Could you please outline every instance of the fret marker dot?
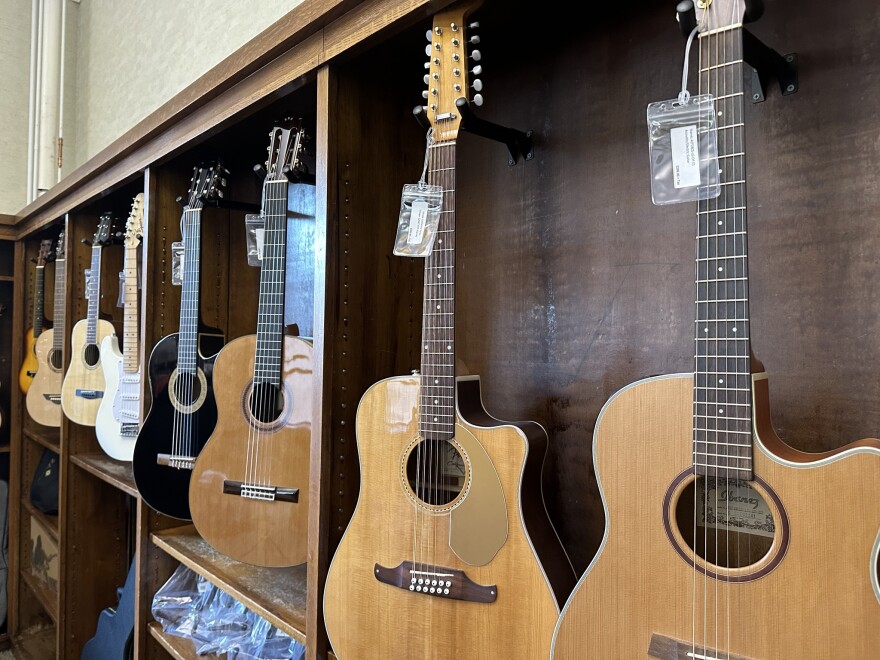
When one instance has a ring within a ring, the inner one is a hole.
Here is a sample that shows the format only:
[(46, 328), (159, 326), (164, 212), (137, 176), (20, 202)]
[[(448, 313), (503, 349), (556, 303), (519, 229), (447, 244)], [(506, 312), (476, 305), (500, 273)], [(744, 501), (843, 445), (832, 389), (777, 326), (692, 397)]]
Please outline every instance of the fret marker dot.
[(719, 379), (719, 384), (723, 384), (724, 382), (724, 380), (723, 379)]
[(723, 267), (719, 267), (718, 270), (719, 272), (723, 272)]
[(438, 243), (441, 244), (442, 244), (443, 240), (442, 239), (438, 239)]
[(440, 309), (440, 305), (439, 304), (435, 307), (439, 310)]
[(435, 404), (439, 404), (439, 400), (436, 400), (435, 398), (434, 403)]
[(437, 380), (436, 378), (434, 381), (435, 384), (438, 384), (439, 382), (438, 378)]
[(426, 343), (424, 347), (426, 350), (428, 347), (428, 346)]
[(704, 333), (708, 333), (708, 329), (707, 327), (703, 329)]
[(440, 279), (442, 278), (442, 274), (439, 274), (438, 272), (437, 278)]
[(720, 227), (723, 223), (723, 221), (719, 220), (718, 223), (718, 224)]
[(451, 345), (447, 345), (447, 350), (451, 350), (452, 349)]
[(732, 329), (732, 332), (736, 333), (737, 331), (737, 327), (734, 326)]
[(719, 408), (719, 414), (723, 414), (724, 410), (723, 408)]
[(435, 416), (433, 419), (434, 422), (437, 422), (438, 420), (437, 416), (436, 418)]

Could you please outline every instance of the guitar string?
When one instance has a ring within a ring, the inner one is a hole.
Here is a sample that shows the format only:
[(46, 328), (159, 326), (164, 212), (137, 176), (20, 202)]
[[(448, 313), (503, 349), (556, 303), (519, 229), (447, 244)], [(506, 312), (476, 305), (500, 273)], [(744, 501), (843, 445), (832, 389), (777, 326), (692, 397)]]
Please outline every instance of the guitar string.
[[(171, 447), (171, 457), (179, 455), (180, 433), (180, 415), (179, 406), (173, 406), (172, 440)], [(178, 373), (176, 381), (169, 382), (169, 396), (173, 402), (176, 395), (177, 383), (181, 376), (180, 370), (182, 354), (182, 346), (183, 336), (179, 332), (178, 337), (178, 352), (177, 363)], [(188, 217), (188, 206), (183, 211), (181, 222), (181, 228), (182, 240), (186, 241), (189, 230), (187, 225)], [(180, 325), (183, 326), (183, 317), (185, 306), (185, 296), (186, 292), (184, 289), (182, 296), (180, 314), (181, 318)]]

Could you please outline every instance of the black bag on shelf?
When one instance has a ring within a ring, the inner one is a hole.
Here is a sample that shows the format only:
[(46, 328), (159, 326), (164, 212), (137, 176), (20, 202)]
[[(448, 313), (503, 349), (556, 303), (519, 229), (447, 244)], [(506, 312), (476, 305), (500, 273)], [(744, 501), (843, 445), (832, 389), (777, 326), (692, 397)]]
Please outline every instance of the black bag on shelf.
[(34, 507), (43, 513), (54, 515), (58, 513), (59, 490), (58, 461), (58, 455), (48, 448), (44, 448), (32, 480), (30, 492), (30, 500)]

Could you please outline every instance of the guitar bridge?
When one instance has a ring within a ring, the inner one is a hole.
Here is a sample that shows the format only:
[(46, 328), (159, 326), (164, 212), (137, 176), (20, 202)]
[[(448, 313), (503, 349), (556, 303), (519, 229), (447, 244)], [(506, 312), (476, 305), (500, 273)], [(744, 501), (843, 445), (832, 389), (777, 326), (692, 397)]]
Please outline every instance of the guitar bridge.
[(187, 469), (192, 470), (196, 459), (195, 457), (166, 454), (158, 454), (156, 462), (160, 465), (171, 467), (178, 469)]
[(678, 640), (656, 633), (652, 635), (648, 651), (649, 657), (661, 660), (751, 660), (744, 656), (730, 654), (726, 651), (718, 651), (702, 645)]
[(298, 503), (299, 495), (299, 488), (288, 488), (250, 484), (236, 481), (224, 480), (223, 485), (223, 493), (226, 494), (238, 495), (245, 498), (267, 501), (282, 501), (294, 503)]
[(484, 586), (473, 582), (463, 571), (436, 566), (420, 564), (417, 569), (411, 561), (405, 561), (395, 568), (386, 568), (377, 563), (374, 567), (374, 574), (377, 580), (386, 584), (429, 596), (475, 602), (490, 603), (497, 599), (497, 585)]
[(91, 400), (103, 398), (103, 391), (84, 389), (75, 389), (75, 396), (86, 399)]
[(139, 430), (139, 425), (130, 423), (122, 423), (120, 426), (120, 435), (124, 437), (137, 437)]
[(60, 404), (61, 400), (61, 394), (47, 394), (43, 393), (44, 399), (53, 403)]

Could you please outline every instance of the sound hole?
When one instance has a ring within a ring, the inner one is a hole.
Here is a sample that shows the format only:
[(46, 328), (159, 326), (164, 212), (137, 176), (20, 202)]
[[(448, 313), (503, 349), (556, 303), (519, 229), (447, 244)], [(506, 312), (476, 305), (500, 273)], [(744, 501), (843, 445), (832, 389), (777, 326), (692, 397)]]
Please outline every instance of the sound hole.
[(84, 361), (89, 367), (93, 367), (97, 365), (100, 358), (99, 347), (95, 344), (87, 344), (84, 349)]
[(49, 362), (51, 366), (55, 369), (62, 369), (62, 352), (53, 349), (49, 355)]
[(194, 404), (199, 400), (201, 393), (201, 383), (197, 374), (193, 374), (178, 372), (176, 381), (174, 386), (175, 396), (178, 402), (186, 407)]
[(284, 397), (278, 386), (270, 383), (255, 383), (252, 390), (249, 405), (251, 414), (256, 420), (267, 424), (276, 421), (280, 416), (284, 407)]
[(722, 568), (740, 568), (754, 564), (767, 555), (772, 546), (776, 529), (776, 522), (768, 505), (762, 496), (749, 482), (744, 480), (710, 477), (699, 477), (685, 487), (676, 507), (676, 521), (684, 539), (693, 551), (706, 562)]
[(435, 440), (423, 439), (413, 447), (407, 460), (406, 469), (408, 482), (417, 498), (429, 506), (442, 506), (450, 503), (460, 494), (465, 485), (466, 473), (464, 460), (455, 445), (445, 440)]

